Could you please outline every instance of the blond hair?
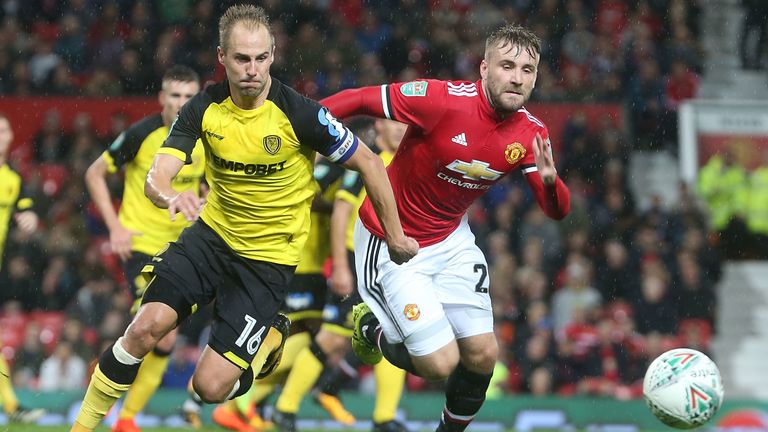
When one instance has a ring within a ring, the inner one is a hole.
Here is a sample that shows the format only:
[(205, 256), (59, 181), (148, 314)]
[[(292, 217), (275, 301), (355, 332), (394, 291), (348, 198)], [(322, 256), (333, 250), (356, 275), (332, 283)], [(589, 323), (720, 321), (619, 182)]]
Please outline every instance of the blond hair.
[(273, 48), (275, 43), (274, 38), (272, 34), (268, 16), (263, 8), (248, 4), (238, 4), (228, 8), (221, 17), (219, 21), (219, 44), (223, 51), (227, 51), (229, 39), (232, 30), (235, 24), (242, 22), (248, 29), (256, 29), (260, 26), (264, 26), (267, 30), (270, 36)]
[(507, 46), (511, 49), (516, 46), (520, 49), (525, 49), (531, 57), (538, 58), (541, 51), (541, 39), (531, 31), (521, 26), (512, 24), (507, 24), (492, 32), (487, 38), (485, 45), (485, 59), (488, 59), (489, 50), (496, 47), (503, 48)]

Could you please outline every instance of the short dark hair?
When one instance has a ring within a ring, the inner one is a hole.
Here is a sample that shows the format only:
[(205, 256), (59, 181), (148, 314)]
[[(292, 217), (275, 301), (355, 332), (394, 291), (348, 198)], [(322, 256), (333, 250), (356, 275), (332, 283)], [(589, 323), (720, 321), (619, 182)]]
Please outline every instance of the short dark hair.
[(164, 83), (168, 81), (193, 82), (199, 83), (200, 78), (197, 72), (190, 68), (186, 66), (180, 65), (175, 65), (167, 69), (162, 78), (162, 82)]
[(510, 49), (515, 46), (526, 50), (533, 57), (538, 57), (541, 52), (541, 39), (531, 31), (521, 26), (512, 24), (506, 24), (491, 33), (486, 39), (485, 48), (485, 58), (487, 59), (489, 49), (498, 45), (502, 48), (508, 45)]
[(231, 31), (236, 23), (242, 22), (249, 28), (255, 29), (259, 26), (264, 26), (267, 30), (270, 36), (273, 47), (275, 42), (272, 34), (268, 16), (263, 8), (248, 4), (237, 4), (228, 8), (220, 18), (219, 23), (219, 45), (225, 52), (227, 49), (227, 45)]

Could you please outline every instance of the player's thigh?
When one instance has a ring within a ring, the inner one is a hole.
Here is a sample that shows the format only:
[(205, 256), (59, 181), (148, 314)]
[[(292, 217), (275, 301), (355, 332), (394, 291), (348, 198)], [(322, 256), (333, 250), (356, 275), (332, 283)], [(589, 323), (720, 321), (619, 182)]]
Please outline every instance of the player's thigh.
[(463, 338), (457, 340), (462, 363), (470, 370), (477, 373), (485, 374), (492, 373), (498, 356), (498, 343), (494, 333), (485, 333)]
[(284, 300), (295, 267), (260, 261), (249, 260), (232, 255), (229, 272), (217, 291), (213, 320), (208, 345), (216, 352), (244, 371), (249, 367), (279, 310)]
[(220, 258), (231, 251), (219, 236), (201, 222), (197, 222), (184, 230), (177, 241), (171, 243), (148, 262), (142, 269), (142, 275), (150, 281), (142, 297), (142, 305), (152, 302), (161, 302), (173, 308), (178, 314), (178, 323), (183, 322), (187, 317), (212, 301), (216, 294), (216, 290), (227, 274), (226, 263)]
[(493, 333), (493, 321), (492, 306), (489, 290), (490, 283), (487, 263), (483, 253), (474, 243), (474, 237), (465, 225), (461, 226), (439, 246), (443, 248), (442, 261), (444, 266), (434, 279), (435, 288), (457, 339), (465, 338), (486, 333)]
[(327, 288), (326, 278), (320, 273), (298, 273), (294, 275), (288, 289), (282, 311), (291, 321), (291, 334), (295, 334), (304, 331), (308, 331), (312, 334), (316, 334), (320, 326)]
[(434, 289), (434, 265), (430, 247), (423, 248), (416, 257), (407, 263), (400, 265), (394, 264), (390, 259), (384, 241), (372, 235), (358, 222), (355, 239), (355, 257), (358, 280), (358, 290), (362, 298), (378, 318), (387, 341), (394, 343), (404, 342), (411, 356), (423, 356), (433, 353), (452, 342), (454, 338), (453, 332)]

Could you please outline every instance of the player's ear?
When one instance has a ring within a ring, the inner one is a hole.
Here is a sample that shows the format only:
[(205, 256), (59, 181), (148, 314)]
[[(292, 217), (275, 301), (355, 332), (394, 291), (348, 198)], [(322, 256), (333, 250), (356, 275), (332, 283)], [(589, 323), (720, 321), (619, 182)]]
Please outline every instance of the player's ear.
[(217, 56), (219, 63), (221, 63), (223, 66), (223, 58), (224, 60), (225, 53), (222, 47), (221, 46), (217, 46)]
[(484, 81), (487, 77), (488, 69), (488, 65), (485, 59), (483, 59), (480, 64), (480, 71), (481, 77)]

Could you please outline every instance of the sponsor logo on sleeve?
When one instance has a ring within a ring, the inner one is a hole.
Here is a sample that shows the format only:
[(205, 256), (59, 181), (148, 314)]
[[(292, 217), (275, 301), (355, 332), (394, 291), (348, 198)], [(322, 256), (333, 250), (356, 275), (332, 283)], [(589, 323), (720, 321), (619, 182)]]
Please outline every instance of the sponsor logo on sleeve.
[(426, 96), (427, 91), (428, 83), (427, 81), (414, 81), (403, 84), (400, 88), (400, 92), (405, 96), (410, 97), (422, 97)]

